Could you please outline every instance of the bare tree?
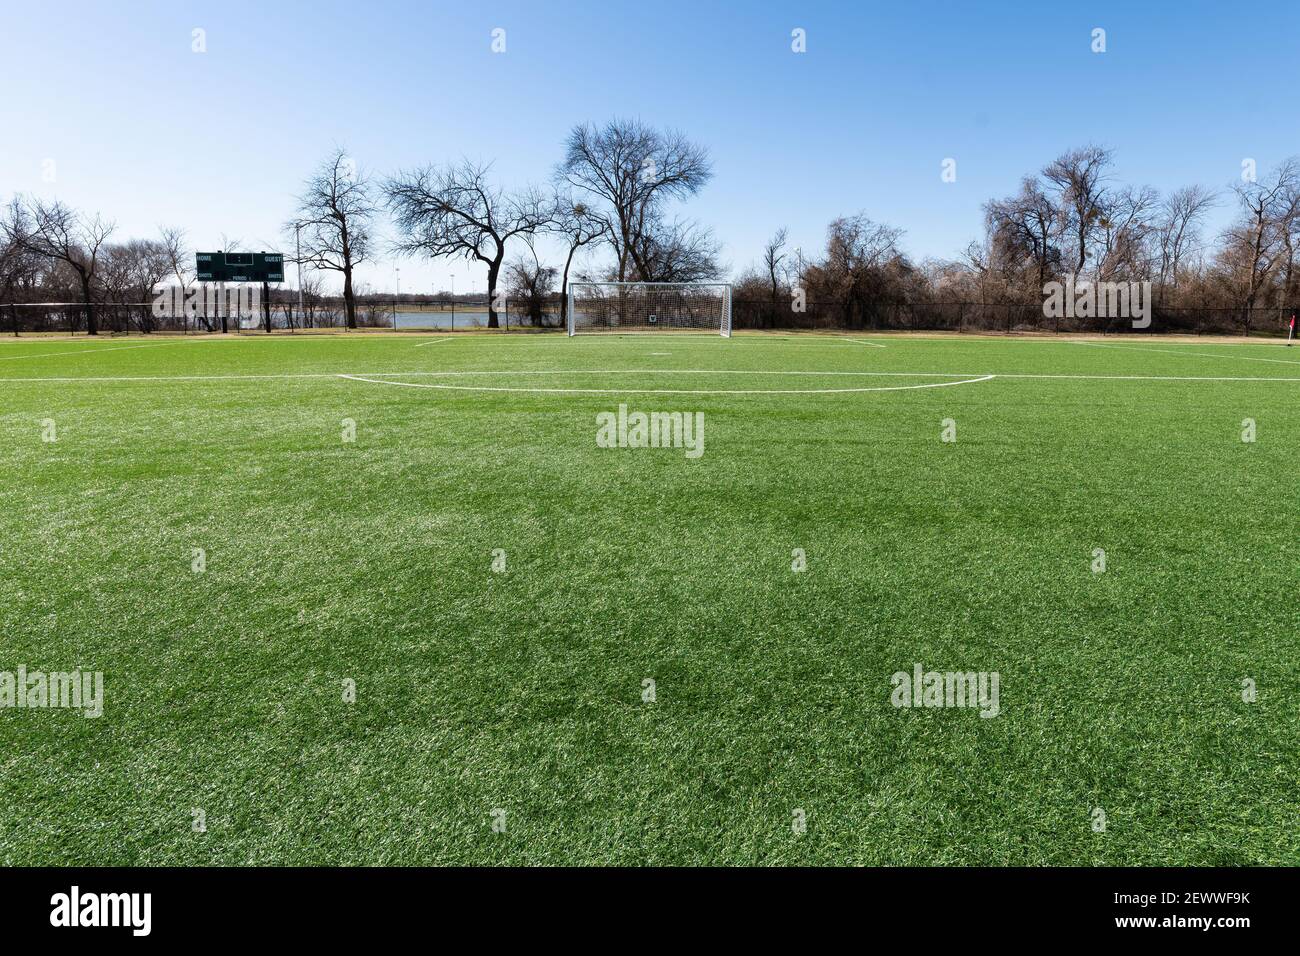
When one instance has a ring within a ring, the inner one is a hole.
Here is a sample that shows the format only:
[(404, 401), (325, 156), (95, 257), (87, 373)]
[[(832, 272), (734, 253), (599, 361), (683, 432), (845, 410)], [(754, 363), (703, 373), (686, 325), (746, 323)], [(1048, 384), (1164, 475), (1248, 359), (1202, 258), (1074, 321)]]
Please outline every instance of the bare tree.
[(185, 231), (177, 227), (160, 227), (160, 239), (169, 268), (169, 274), (183, 291), (188, 290), (194, 271), (191, 259), (192, 254), (188, 248)]
[(109, 323), (115, 322), (119, 331), (126, 331), (133, 318), (142, 332), (149, 333), (153, 329), (151, 308), (139, 308), (143, 304), (149, 302), (154, 289), (169, 272), (170, 267), (162, 242), (150, 239), (131, 239), (123, 243), (105, 245), (101, 253), (100, 282)]
[(88, 335), (98, 335), (98, 323), (95, 309), (94, 292), (102, 248), (114, 229), (114, 224), (104, 221), (97, 213), (92, 219), (80, 214), (58, 201), (47, 203), (38, 199), (25, 200), (18, 198), (12, 208), (15, 214), (6, 220), (7, 239), (32, 255), (52, 262), (65, 264), (76, 275), (85, 311)]
[(315, 328), (318, 312), (324, 299), (323, 283), (319, 275), (314, 273), (304, 276), (301, 290), (303, 305), (303, 313), (301, 320), (305, 328)]
[(834, 219), (828, 228), (826, 268), (845, 273), (864, 268), (877, 268), (901, 255), (896, 242), (903, 236), (904, 230), (873, 221), (864, 214), (860, 213), (853, 216)]
[[(171, 262), (165, 245), (160, 239), (147, 239), (139, 241), (135, 247), (137, 251), (132, 270), (134, 284), (140, 291), (140, 299), (142, 303), (151, 301), (156, 287), (160, 286), (171, 271)], [(148, 327), (152, 317), (152, 309), (141, 313), (141, 320)]]
[(149, 301), (152, 291), (170, 272), (171, 266), (164, 244), (160, 240), (148, 239), (131, 239), (123, 243), (106, 245), (103, 252), (102, 281), (105, 295), (109, 301), (137, 304)]
[(673, 222), (656, 222), (640, 236), (636, 244), (638, 269), (642, 280), (652, 282), (700, 282), (716, 279), (723, 271), (718, 261), (720, 246), (710, 231), (691, 221), (674, 220)]
[(336, 149), (307, 181), (293, 221), (285, 225), (286, 236), (300, 229), (301, 258), (288, 257), (314, 269), (339, 272), (343, 279), (343, 293), (347, 328), (357, 328), (356, 299), (353, 282), (354, 266), (368, 260), (371, 252), (371, 230), (375, 209), (370, 181), (343, 149)]
[(1241, 208), (1240, 218), (1224, 233), (1217, 259), (1219, 280), (1245, 312), (1248, 327), (1257, 308), (1279, 273), (1284, 273), (1293, 247), (1292, 234), (1300, 214), (1300, 159), (1292, 158), (1284, 162), (1265, 180), (1236, 183), (1233, 187)]
[(905, 297), (910, 277), (916, 272), (897, 246), (904, 230), (873, 221), (863, 213), (833, 220), (828, 227), (826, 251), (823, 260), (809, 264), (804, 270), (803, 281), (811, 300), (823, 299), (836, 302), (847, 324), (854, 325), (879, 319)]
[(1185, 263), (1190, 256), (1195, 254), (1200, 242), (1199, 228), (1204, 216), (1217, 202), (1215, 194), (1199, 186), (1193, 185), (1177, 189), (1164, 200), (1157, 215), (1155, 227), (1159, 261), (1160, 293), (1162, 297), (1167, 284), (1176, 287)]
[(986, 302), (994, 290), (990, 288), (996, 283), (997, 272), (994, 267), (996, 252), (991, 241), (986, 238), (984, 241), (974, 240), (968, 243), (954, 267), (960, 269), (973, 287), (980, 302)]
[(1281, 305), (1286, 306), (1294, 303), (1297, 285), (1297, 264), (1296, 260), (1297, 246), (1300, 246), (1300, 190), (1295, 190), (1280, 230), (1284, 250), (1282, 258), (1279, 295)]
[(615, 119), (599, 128), (587, 123), (573, 127), (566, 142), (566, 154), (557, 174), (573, 186), (591, 195), (605, 206), (599, 212), (608, 222), (607, 237), (617, 256), (616, 278), (624, 282), (633, 269), (641, 279), (649, 280), (652, 269), (646, 259), (651, 251), (662, 246), (662, 236), (655, 241), (651, 234), (662, 229), (663, 205), (667, 200), (686, 198), (696, 193), (711, 179), (712, 171), (707, 151), (676, 132), (656, 130), (637, 121)]
[(543, 265), (538, 257), (533, 242), (528, 242), (529, 256), (518, 255), (506, 267), (506, 283), (509, 296), (516, 304), (516, 309), (536, 327), (543, 326), (545, 319), (545, 307), (552, 294), (558, 271), (555, 267)]
[(1113, 153), (1106, 148), (1090, 145), (1063, 154), (1045, 168), (1042, 175), (1055, 187), (1065, 219), (1064, 228), (1073, 238), (1075, 260), (1072, 268), (1076, 274), (1081, 275), (1087, 262), (1089, 246), (1096, 241), (1105, 213), (1106, 180)]
[(786, 257), (784, 251), (787, 238), (787, 231), (785, 227), (781, 227), (765, 245), (763, 252), (763, 263), (770, 279), (772, 300), (776, 300), (780, 293), (778, 274), (782, 262)]
[(513, 237), (530, 235), (548, 224), (554, 211), (551, 202), (532, 188), (511, 196), (487, 183), (490, 166), (466, 160), (446, 167), (429, 166), (410, 172), (400, 173), (386, 182), (384, 190), (400, 236), (394, 247), (399, 254), (439, 257), (459, 257), (486, 264), (490, 328), (498, 328), (497, 288), (507, 244)]
[(553, 200), (553, 207), (547, 231), (561, 238), (567, 246), (561, 281), (561, 322), (567, 324), (567, 294), (570, 270), (574, 259), (581, 249), (608, 236), (608, 223), (603, 217), (593, 214), (585, 204), (574, 201), (572, 197), (564, 193), (557, 193)]
[[(168, 268), (167, 274), (180, 290), (180, 301), (187, 300), (195, 271), (193, 253), (189, 250), (185, 231), (178, 227), (160, 227), (160, 242)], [(188, 329), (187, 312), (181, 311), (183, 329)], [(210, 324), (202, 317), (205, 328)]]
[(0, 214), (0, 300), (8, 299), (16, 287), (26, 284), (38, 273), (38, 267), (34, 256), (16, 238), (19, 229), (18, 224), (21, 213), (20, 202), (15, 198)]
[(18, 213), (18, 204), (16, 200), (0, 212), (0, 305), (8, 301), (13, 333), (18, 336), (19, 324), (16, 305), (12, 298), (21, 290), (34, 286), (39, 277), (40, 271), (38, 261), (19, 243), (10, 237), (14, 231), (11, 227)]
[(1103, 215), (1099, 221), (1101, 244), (1097, 269), (1098, 280), (1106, 281), (1121, 275), (1134, 278), (1148, 274), (1151, 259), (1149, 238), (1159, 199), (1158, 191), (1149, 186), (1138, 187), (1126, 186), (1107, 195)]
[(1036, 270), (1037, 284), (1034, 294), (1039, 294), (1051, 274), (1059, 267), (1061, 258), (1058, 240), (1063, 215), (1035, 177), (1027, 176), (1022, 181), (1020, 193), (1005, 200), (988, 202), (984, 208), (990, 245), (1004, 261), (1019, 267), (1024, 261), (1030, 262)]

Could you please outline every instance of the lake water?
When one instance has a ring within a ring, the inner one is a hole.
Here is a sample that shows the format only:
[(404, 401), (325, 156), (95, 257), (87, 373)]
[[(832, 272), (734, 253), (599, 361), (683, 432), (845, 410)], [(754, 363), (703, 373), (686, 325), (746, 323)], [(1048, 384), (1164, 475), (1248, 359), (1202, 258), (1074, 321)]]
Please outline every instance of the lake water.
[[(408, 328), (449, 329), (453, 327), (453, 318), (455, 328), (487, 327), (488, 312), (471, 310), (463, 311), (458, 309), (454, 314), (450, 312), (408, 312), (398, 311), (397, 316), (397, 328)], [(504, 316), (499, 317), (504, 326)]]

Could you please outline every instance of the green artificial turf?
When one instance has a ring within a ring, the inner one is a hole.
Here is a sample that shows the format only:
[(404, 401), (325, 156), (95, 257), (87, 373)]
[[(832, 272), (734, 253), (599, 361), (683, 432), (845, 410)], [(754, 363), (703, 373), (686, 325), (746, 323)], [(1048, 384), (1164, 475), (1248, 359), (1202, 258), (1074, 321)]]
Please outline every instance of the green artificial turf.
[[(0, 864), (1300, 864), (1300, 351), (1264, 344), (739, 334), (735, 337), (387, 336), (0, 342), (0, 669), (103, 671), (104, 716), (53, 709), (0, 709)], [(596, 416), (623, 403), (633, 410), (703, 412), (706, 450), (598, 448)], [(999, 673), (1000, 713), (891, 706), (891, 674), (925, 669)], [(994, 379), (940, 388), (793, 394), (808, 389), (887, 388), (988, 376)], [(415, 388), (338, 378), (340, 374), (470, 389)], [(955, 421), (957, 442), (940, 441), (943, 419)], [(1256, 420), (1257, 441), (1242, 442), (1243, 419)], [(792, 572), (793, 549), (806, 551), (807, 571)], [(484, 389), (610, 389), (608, 393)]]

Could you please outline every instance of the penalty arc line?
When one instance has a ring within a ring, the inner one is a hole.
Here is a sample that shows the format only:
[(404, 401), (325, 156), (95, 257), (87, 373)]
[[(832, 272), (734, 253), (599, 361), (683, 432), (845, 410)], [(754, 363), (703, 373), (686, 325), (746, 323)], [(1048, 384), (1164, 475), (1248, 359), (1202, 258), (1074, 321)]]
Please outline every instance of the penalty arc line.
[(866, 392), (909, 392), (916, 389), (942, 389), (952, 385), (973, 385), (977, 382), (988, 381), (994, 376), (988, 375), (955, 381), (928, 382), (922, 385), (877, 385), (870, 388), (846, 389), (535, 389), (512, 385), (436, 385), (429, 382), (387, 381), (382, 378), (367, 378), (357, 375), (342, 375), (338, 377), (375, 385), (394, 385), (409, 389), (441, 389), (447, 392), (516, 392), (571, 395), (623, 395), (627, 394), (650, 395), (824, 395)]

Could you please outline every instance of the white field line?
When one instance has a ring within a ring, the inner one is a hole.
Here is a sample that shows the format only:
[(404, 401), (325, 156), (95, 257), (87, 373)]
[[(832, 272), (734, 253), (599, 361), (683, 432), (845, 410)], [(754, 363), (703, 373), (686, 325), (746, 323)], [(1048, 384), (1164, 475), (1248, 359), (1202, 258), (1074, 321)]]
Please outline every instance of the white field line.
[(433, 339), (419, 343), (413, 347), (421, 347), (446, 341), (448, 341), (453, 337), (449, 336), (440, 338)]
[(0, 384), (152, 383), (187, 382), (218, 382), (379, 377), (573, 375), (604, 375), (627, 374), (659, 375), (672, 374), (723, 375), (727, 374), (796, 376), (864, 376), (930, 378), (974, 378), (986, 376), (1001, 379), (1085, 381), (1185, 382), (1208, 383), (1300, 383), (1300, 377), (1195, 376), (1021, 373), (997, 372), (833, 371), (791, 371), (773, 370), (701, 369), (503, 370), (478, 370), (434, 371), (423, 369), (404, 371), (285, 373), (247, 373), (163, 376), (80, 376), (0, 378)]
[[(778, 345), (782, 348), (840, 348), (847, 343), (885, 348), (901, 345), (933, 345), (938, 344), (981, 345), (1020, 344), (1066, 346), (1086, 345), (1114, 348), (1129, 348), (1147, 351), (1159, 350), (1078, 339), (963, 337), (898, 336), (886, 343), (836, 336), (795, 334), (784, 338), (776, 336), (725, 338), (683, 334), (673, 344), (679, 347), (707, 346), (711, 348), (740, 343), (751, 345)], [(591, 345), (604, 344), (602, 337), (608, 338), (608, 333), (574, 337), (535, 336), (539, 348), (543, 344), (572, 348), (580, 342)], [(1211, 343), (1214, 347), (1278, 348), (1285, 343), (1251, 342)], [(1196, 353), (1167, 350), (1172, 354), (1194, 354)], [(1171, 343), (1195, 347), (1195, 343)], [(648, 336), (662, 333), (641, 333)]]
[(916, 385), (821, 389), (747, 389), (741, 390), (626, 388), (620, 389), (503, 387), (402, 382), (351, 375), (340, 375), (341, 378), (367, 383), (414, 388), (463, 391), (511, 392), (559, 394), (630, 394), (735, 395), (777, 395), (832, 394), (897, 391), (947, 387), (989, 381), (995, 376), (989, 375), (958, 381), (929, 383)]
[(0, 356), (0, 361), (44, 357), (56, 357), (70, 355), (110, 352), (125, 350), (161, 347), (171, 345), (184, 344), (176, 342), (166, 342), (117, 347), (111, 346), (106, 346), (87, 349), (71, 350), (23, 355)]
[[(665, 333), (620, 333), (629, 337), (628, 341), (620, 343), (632, 347), (634, 335), (641, 339), (650, 339), (649, 343), (635, 342), (638, 347), (643, 344), (670, 345), (676, 348), (733, 348), (739, 343), (769, 345), (779, 344), (781, 348), (840, 348), (849, 342), (883, 348), (888, 347), (882, 344), (836, 336), (799, 337), (727, 338), (714, 335), (692, 334), (673, 334), (671, 343), (666, 341), (655, 342), (649, 337), (656, 336), (664, 337)], [(573, 337), (533, 336), (538, 348), (548, 345), (560, 348), (610, 346), (610, 333), (598, 333), (590, 335)]]
[(1235, 361), (1247, 361), (1264, 362), (1277, 364), (1300, 365), (1300, 361), (1275, 359), (1250, 356), (1239, 356), (1166, 349), (1151, 348), (1140, 346), (1129, 346), (1090, 342), (1075, 342), (1074, 344), (1111, 349), (1117, 349), (1197, 357), (1210, 357)]
[[(1166, 344), (1202, 347), (1206, 345), (1213, 347), (1238, 347), (1271, 348), (1285, 347), (1285, 340), (1280, 339), (1273, 341), (1248, 341), (1218, 342), (1213, 341), (1197, 343), (1197, 342), (1176, 341), (1165, 343)], [(1121, 347), (1117, 343), (1107, 342), (1095, 342), (1091, 340), (1083, 339), (1079, 340), (1064, 340), (1080, 344), (1111, 345), (1115, 347)], [(1123, 346), (1128, 347), (1140, 348), (1143, 346)], [(1153, 340), (1148, 336), (1147, 341)]]

